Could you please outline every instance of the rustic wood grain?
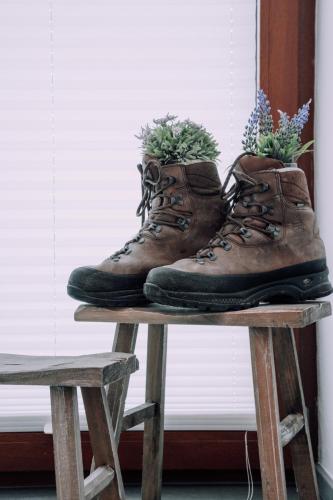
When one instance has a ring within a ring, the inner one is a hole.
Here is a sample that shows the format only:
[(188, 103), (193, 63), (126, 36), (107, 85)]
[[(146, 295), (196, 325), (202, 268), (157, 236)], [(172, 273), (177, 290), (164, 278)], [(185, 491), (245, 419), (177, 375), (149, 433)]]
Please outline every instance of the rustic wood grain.
[(182, 324), (205, 325), (245, 326), (256, 327), (296, 327), (301, 328), (331, 314), (331, 306), (329, 302), (317, 301), (298, 304), (266, 305), (239, 311), (231, 311), (222, 313), (216, 312), (202, 312), (195, 310), (162, 306), (154, 304), (146, 307), (124, 308), (117, 308), (111, 309), (85, 305), (79, 306), (75, 313), (75, 321), (103, 322), (128, 323), (138, 324), (142, 323), (149, 324)]
[(296, 435), (304, 426), (304, 418), (302, 414), (296, 413), (298, 414), (292, 414), (285, 417), (280, 424), (281, 439), (281, 443), (283, 447), (287, 445)]
[(162, 478), (163, 451), (164, 435), (164, 412), (165, 390), (166, 361), (167, 345), (167, 326), (163, 325), (149, 325), (148, 332), (148, 342), (146, 380), (146, 403), (156, 403), (156, 412), (154, 417), (145, 421), (144, 428), (143, 461), (142, 492), (142, 500), (160, 500), (161, 496)]
[(84, 500), (91, 500), (97, 497), (97, 495), (107, 487), (111, 483), (113, 479), (115, 474), (111, 467), (107, 466), (101, 466), (91, 473), (84, 481)]
[(105, 390), (104, 388), (81, 387), (81, 391), (87, 418), (90, 438), (96, 469), (101, 466), (110, 466), (115, 472), (115, 476), (112, 482), (99, 496), (100, 500), (125, 500), (125, 493), (120, 468), (117, 447), (114, 436), (114, 433)]
[(299, 498), (302, 500), (319, 500), (319, 495), (316, 474), (306, 408), (295, 342), (293, 331), (290, 329), (278, 328), (280, 329), (273, 329), (273, 340), (277, 377), (279, 384), (281, 387), (280, 396), (283, 401), (283, 405), (287, 413), (302, 413), (304, 420), (304, 427), (294, 438), (289, 444), (291, 452), (294, 471)]
[(76, 387), (50, 387), (53, 432), (54, 454), (56, 479), (57, 497), (58, 500), (84, 500), (84, 483), (79, 420), (78, 410), (77, 391)]
[(138, 363), (134, 355), (122, 353), (101, 353), (89, 355), (75, 356), (30, 356), (1, 353), (0, 356), (0, 384), (21, 385), (46, 385), (100, 387), (118, 380), (122, 377), (137, 370), (138, 368)]
[[(316, 4), (316, 0), (262, 0), (260, 4), (260, 46), (259, 50), (260, 66), (259, 78), (261, 87), (266, 93), (270, 99), (274, 120), (278, 119), (278, 109), (282, 109), (292, 116), (308, 99), (312, 97), (311, 112), (308, 121), (302, 133), (304, 143), (314, 138), (314, 111), (316, 104), (316, 96), (314, 88), (315, 56)], [(318, 417), (317, 404), (318, 394), (316, 352), (316, 338), (315, 325), (311, 325), (306, 330), (295, 332), (300, 367), (304, 384), (305, 396), (309, 411), (309, 419), (315, 455), (317, 455), (318, 443)], [(312, 203), (314, 203), (314, 174), (316, 167), (314, 163), (314, 153), (303, 154), (297, 164), (305, 171)]]
[[(119, 444), (120, 435), (122, 428), (122, 421), (129, 383), (130, 374), (129, 374), (107, 387), (107, 397), (112, 423), (114, 430), (116, 443)], [(126, 353), (133, 354), (135, 349), (138, 329), (138, 325), (123, 323), (116, 325), (116, 328), (113, 341), (112, 352)], [(95, 467), (94, 459), (93, 457), (91, 465), (91, 471), (93, 471)]]
[[(117, 443), (119, 443), (120, 435), (122, 428), (122, 421), (129, 383), (130, 377), (130, 373), (117, 382), (109, 386), (107, 392), (107, 397), (111, 415), (113, 426), (115, 430), (115, 438)], [(138, 329), (138, 325), (134, 324), (123, 323), (121, 324), (117, 324), (113, 342), (112, 352), (127, 353), (133, 354), (135, 349)]]
[(257, 429), (262, 483), (263, 495), (264, 500), (287, 500), (287, 496), (283, 456), (280, 432), (279, 410), (276, 383), (272, 337), (272, 331), (268, 328), (250, 328), (250, 341), (252, 365), (256, 410)]
[(122, 431), (125, 431), (136, 426), (140, 424), (146, 420), (151, 418), (155, 416), (158, 407), (156, 403), (149, 403), (144, 403), (128, 410), (124, 413), (122, 425)]

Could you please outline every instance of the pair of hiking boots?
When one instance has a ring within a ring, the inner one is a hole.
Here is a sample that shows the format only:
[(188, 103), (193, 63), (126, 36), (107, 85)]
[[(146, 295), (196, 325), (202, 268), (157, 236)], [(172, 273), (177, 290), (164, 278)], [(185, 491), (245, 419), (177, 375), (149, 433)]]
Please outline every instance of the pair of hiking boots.
[[(261, 301), (280, 302), (298, 301), (326, 296), (333, 291), (328, 276), (324, 244), (320, 237), (311, 203), (305, 173), (294, 164), (286, 165), (277, 160), (245, 154), (236, 159), (222, 187), (215, 163), (201, 161), (185, 164), (161, 165), (157, 159), (146, 156), (139, 168), (142, 178), (143, 196), (136, 215), (141, 215), (148, 211), (148, 217), (137, 235), (126, 243), (124, 247), (98, 265), (77, 268), (71, 274), (68, 285), (68, 293), (73, 298), (100, 306), (113, 307), (141, 305), (149, 301), (176, 306), (222, 311), (255, 306)], [(232, 175), (235, 181), (232, 187), (227, 189)]]

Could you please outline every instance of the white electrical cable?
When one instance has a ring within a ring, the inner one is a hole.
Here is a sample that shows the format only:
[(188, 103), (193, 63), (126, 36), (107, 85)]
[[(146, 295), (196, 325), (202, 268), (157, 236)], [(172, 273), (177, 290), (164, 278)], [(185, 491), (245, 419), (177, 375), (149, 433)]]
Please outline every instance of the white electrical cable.
[(248, 491), (247, 500), (253, 500), (254, 488), (252, 475), (250, 462), (248, 449), (247, 432), (249, 431), (245, 431), (245, 456), (246, 466), (248, 485)]

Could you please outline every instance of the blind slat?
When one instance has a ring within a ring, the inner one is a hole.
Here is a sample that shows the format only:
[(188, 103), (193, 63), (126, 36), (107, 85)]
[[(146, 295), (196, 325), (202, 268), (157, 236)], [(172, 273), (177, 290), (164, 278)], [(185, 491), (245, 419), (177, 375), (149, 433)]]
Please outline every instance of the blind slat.
[[(136, 168), (140, 155), (139, 142), (134, 136), (142, 125), (169, 112), (204, 124), (219, 141), (223, 163), (218, 167), (223, 178), (225, 168), (240, 151), (242, 130), (254, 101), (256, 82), (255, 0), (183, 0), (125, 0), (121, 2), (78, 0), (31, 0), (0, 3), (0, 159), (1, 165), (0, 202), (0, 328), (3, 352), (68, 355), (108, 351), (112, 344), (113, 324), (75, 324), (72, 314), (77, 304), (66, 295), (67, 278), (73, 267), (97, 263), (121, 247), (138, 230), (139, 220), (134, 216), (140, 197), (140, 181)], [(170, 326), (166, 398), (167, 428), (192, 429), (231, 429), (254, 428), (254, 405), (247, 331), (241, 328), (226, 328)], [(47, 388), (0, 386), (0, 431), (41, 430), (49, 419), (49, 397)], [(128, 406), (143, 401), (146, 329), (141, 327), (137, 349), (141, 370), (131, 378)]]

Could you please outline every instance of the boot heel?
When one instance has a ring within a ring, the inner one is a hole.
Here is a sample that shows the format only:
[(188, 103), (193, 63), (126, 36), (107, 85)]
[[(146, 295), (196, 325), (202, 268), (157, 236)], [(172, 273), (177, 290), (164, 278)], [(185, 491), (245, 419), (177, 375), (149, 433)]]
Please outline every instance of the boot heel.
[(302, 299), (307, 300), (314, 299), (326, 296), (332, 293), (333, 289), (331, 284), (328, 278), (328, 269), (322, 272), (306, 275), (302, 277), (301, 286), (303, 290)]
[(328, 278), (328, 268), (323, 271), (294, 277), (269, 284), (266, 289), (266, 297), (262, 297), (262, 299), (277, 303), (282, 301), (285, 302), (291, 302), (308, 300), (312, 300), (326, 296), (332, 293), (333, 289)]

